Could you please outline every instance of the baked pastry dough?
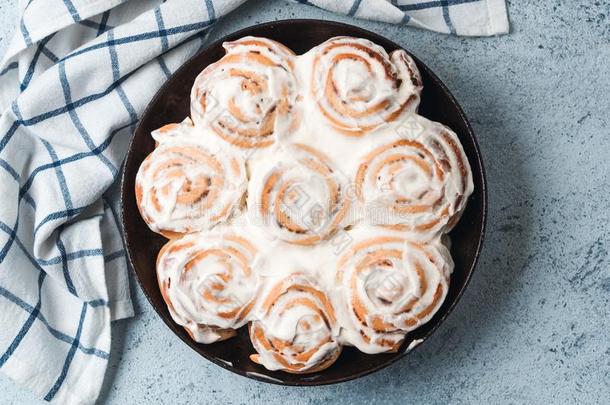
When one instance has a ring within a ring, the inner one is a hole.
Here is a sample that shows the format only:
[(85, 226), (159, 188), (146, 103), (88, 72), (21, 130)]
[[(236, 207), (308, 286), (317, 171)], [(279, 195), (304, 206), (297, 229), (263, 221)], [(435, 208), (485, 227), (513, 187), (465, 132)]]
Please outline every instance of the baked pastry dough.
[(337, 340), (338, 326), (334, 311), (326, 294), (312, 281), (302, 274), (295, 273), (278, 282), (261, 298), (260, 315), (250, 326), (250, 336), (257, 354), (251, 356), (252, 360), (271, 370), (282, 370), (292, 373), (301, 373), (321, 371), (334, 363), (341, 351), (341, 346)]
[(217, 62), (206, 67), (196, 79), (191, 94), (191, 110), (192, 118), (197, 125), (210, 127), (219, 137), (239, 148), (263, 148), (272, 145), (278, 137), (286, 136), (290, 129), (298, 123), (297, 98), (297, 84), (293, 71), (295, 55), (292, 51), (277, 42), (263, 38), (246, 37), (236, 41), (223, 44), (227, 54)]
[(354, 235), (354, 243), (347, 253), (338, 260), (336, 277), (339, 293), (337, 299), (338, 307), (343, 310), (342, 324), (346, 340), (362, 351), (368, 353), (392, 352), (397, 351), (406, 333), (427, 322), (439, 308), (447, 294), (450, 274), (453, 268), (453, 262), (445, 246), (439, 243), (426, 244), (410, 241), (401, 234), (383, 229), (361, 228)]
[(382, 214), (370, 219), (373, 224), (394, 225), (396, 229), (407, 231), (417, 240), (434, 238), (443, 232), (448, 232), (452, 229), (464, 208), (473, 188), (471, 170), (466, 156), (455, 133), (448, 128), (419, 116), (412, 116), (399, 130), (399, 134), (383, 137), (373, 144), (373, 149), (361, 158), (355, 179), (356, 188), (360, 201), (367, 207), (382, 208)]
[(228, 218), (239, 205), (247, 185), (245, 166), (242, 158), (228, 150), (219, 150), (215, 152), (207, 146), (192, 140), (193, 129), (188, 122), (181, 124), (172, 124), (157, 131), (154, 135), (159, 145), (142, 163), (136, 177), (136, 200), (143, 219), (152, 230), (169, 238), (178, 237), (184, 234), (210, 229), (214, 225)]
[(301, 144), (293, 144), (278, 153), (276, 160), (267, 162), (254, 169), (250, 180), (248, 206), (251, 216), (258, 218), (262, 228), (272, 235), (290, 243), (305, 245), (315, 244), (332, 233), (338, 228), (345, 216), (349, 207), (349, 201), (346, 194), (346, 186), (325, 154), (315, 148)]
[(368, 353), (397, 352), (409, 332), (428, 322), (440, 308), (450, 288), (450, 276), (454, 266), (446, 244), (446, 235), (457, 223), (473, 190), (471, 169), (457, 135), (448, 128), (416, 114), (423, 83), (414, 60), (402, 49), (389, 53), (366, 39), (334, 37), (301, 56), (270, 39), (249, 37), (224, 44), (226, 55), (199, 73), (191, 92), (191, 120), (167, 125), (152, 134), (158, 146), (143, 162), (136, 180), (136, 198), (143, 218), (152, 230), (173, 239), (162, 248), (157, 263), (159, 287), (174, 321), (185, 328), (196, 343), (211, 343), (232, 337), (238, 328), (249, 324), (249, 337), (256, 352), (250, 359), (266, 368), (293, 373), (315, 373), (332, 366), (346, 344)]
[(194, 340), (200, 343), (211, 343), (229, 338), (235, 335), (235, 329), (245, 325), (253, 306), (259, 278), (255, 271), (254, 266), (258, 250), (251, 241), (241, 236), (215, 231), (203, 235), (193, 234), (168, 242), (160, 251), (157, 261), (157, 273), (160, 290), (174, 321), (183, 326)]
[(345, 134), (359, 136), (366, 134), (382, 126), (397, 120), (404, 114), (414, 112), (418, 107), (422, 85), (421, 77), (414, 61), (404, 50), (397, 50), (388, 55), (383, 48), (365, 39), (346, 37), (336, 37), (325, 42), (312, 50), (313, 58), (311, 89), (320, 111), (333, 127)]

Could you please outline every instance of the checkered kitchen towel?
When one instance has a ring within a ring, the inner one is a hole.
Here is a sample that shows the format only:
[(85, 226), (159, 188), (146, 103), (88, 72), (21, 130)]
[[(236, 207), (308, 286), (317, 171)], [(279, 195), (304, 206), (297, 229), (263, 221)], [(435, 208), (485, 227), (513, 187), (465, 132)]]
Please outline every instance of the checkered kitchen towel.
[[(0, 296), (0, 369), (47, 400), (62, 403), (93, 403), (99, 394), (109, 356), (111, 320), (132, 316), (127, 276), (127, 266), (114, 207), (104, 194), (118, 177), (126, 148), (140, 113), (165, 79), (204, 44), (205, 35), (214, 22), (246, 0), (21, 0), (21, 16), (16, 34), (0, 70)], [(507, 32), (508, 24), (504, 0), (387, 1), (383, 0), (317, 0), (302, 2), (341, 13), (465, 35), (488, 35)]]

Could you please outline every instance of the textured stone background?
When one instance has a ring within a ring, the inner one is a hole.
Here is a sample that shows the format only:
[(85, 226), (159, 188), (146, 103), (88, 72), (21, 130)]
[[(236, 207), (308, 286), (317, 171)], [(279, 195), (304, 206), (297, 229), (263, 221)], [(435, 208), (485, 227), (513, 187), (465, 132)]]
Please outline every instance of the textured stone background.
[[(506, 37), (475, 39), (457, 38), (401, 27), (361, 21), (351, 22), (384, 35), (413, 51), (442, 78), (463, 106), (477, 134), (485, 160), (489, 184), (490, 212), (486, 243), (480, 264), (458, 307), (432, 338), (407, 358), (374, 375), (339, 385), (314, 388), (285, 388), (257, 382), (230, 373), (197, 356), (161, 323), (136, 284), (132, 285), (137, 317), (115, 324), (111, 360), (101, 402), (110, 404), (191, 403), (273, 403), (290, 401), (298, 404), (330, 402), (344, 404), (367, 402), (392, 403), (609, 403), (610, 391), (610, 161), (610, 0), (550, 0), (527, 2), (510, 1), (512, 32)], [(302, 17), (348, 20), (307, 6), (266, 0), (251, 2), (223, 21), (213, 34), (214, 39), (239, 28), (269, 20)], [(0, 375), (0, 404), (39, 403), (34, 397)], [(0, 54), (8, 42), (16, 16), (14, 0), (0, 0)]]

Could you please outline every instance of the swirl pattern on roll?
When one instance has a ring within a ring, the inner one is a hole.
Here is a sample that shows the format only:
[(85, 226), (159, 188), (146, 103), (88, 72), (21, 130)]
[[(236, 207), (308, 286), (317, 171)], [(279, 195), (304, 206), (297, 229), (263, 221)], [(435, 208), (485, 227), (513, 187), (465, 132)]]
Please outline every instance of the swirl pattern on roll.
[(302, 245), (311, 245), (317, 243), (336, 230), (345, 216), (349, 206), (345, 185), (326, 155), (312, 147), (301, 144), (293, 144), (282, 152), (274, 165), (262, 167), (253, 173), (250, 183), (248, 205), (252, 218), (259, 220), (268, 233), (287, 242)]
[(245, 167), (242, 159), (228, 151), (213, 153), (202, 144), (187, 141), (161, 143), (142, 163), (136, 177), (136, 199), (142, 217), (152, 230), (169, 238), (208, 229), (214, 225), (228, 218), (239, 205), (247, 185)]
[(368, 210), (378, 210), (368, 212), (368, 219), (373, 224), (393, 225), (397, 229), (407, 231), (419, 238), (430, 238), (451, 230), (459, 218), (473, 189), (471, 169), (463, 149), (455, 133), (442, 125), (417, 117), (405, 124), (401, 137), (396, 136), (377, 147), (361, 159), (355, 182), (360, 199)]
[(322, 114), (333, 127), (347, 135), (361, 136), (374, 130), (383, 125), (397, 120), (405, 113), (415, 112), (418, 106), (422, 87), (422, 81), (416, 65), (412, 58), (403, 50), (397, 50), (388, 55), (383, 48), (365, 39), (346, 37), (335, 37), (314, 48), (313, 70), (311, 80), (312, 95)]
[(278, 137), (285, 137), (298, 123), (299, 114), (296, 107), (298, 95), (296, 79), (294, 75), (294, 53), (280, 43), (264, 38), (247, 37), (223, 44), (227, 53), (221, 60), (206, 67), (196, 79), (191, 92), (191, 115), (196, 124), (213, 130), (218, 136), (234, 146), (244, 149), (268, 147), (274, 143)]
[(251, 359), (271, 370), (283, 370), (290, 373), (311, 373), (323, 370), (333, 364), (341, 352), (341, 346), (336, 339), (338, 332), (336, 316), (327, 295), (311, 280), (302, 274), (294, 273), (274, 285), (263, 298), (260, 308), (260, 317), (250, 325), (250, 337), (257, 354), (252, 355)]
[(199, 343), (211, 343), (232, 337), (237, 329), (245, 324), (254, 304), (255, 293), (258, 285), (258, 277), (253, 268), (257, 255), (257, 248), (247, 239), (233, 234), (209, 233), (204, 236), (193, 234), (167, 243), (160, 252), (157, 261), (157, 273), (159, 286), (163, 297), (175, 322), (184, 327), (192, 338)]
[(447, 249), (441, 244), (421, 244), (409, 241), (393, 233), (385, 233), (381, 230), (373, 237), (365, 237), (356, 242), (351, 250), (338, 261), (337, 280), (341, 292), (338, 297), (341, 309), (341, 325), (344, 329), (346, 340), (362, 351), (368, 353), (394, 352), (398, 350), (406, 333), (422, 325), (432, 318), (443, 302), (448, 290), (449, 278), (453, 268), (453, 263)]

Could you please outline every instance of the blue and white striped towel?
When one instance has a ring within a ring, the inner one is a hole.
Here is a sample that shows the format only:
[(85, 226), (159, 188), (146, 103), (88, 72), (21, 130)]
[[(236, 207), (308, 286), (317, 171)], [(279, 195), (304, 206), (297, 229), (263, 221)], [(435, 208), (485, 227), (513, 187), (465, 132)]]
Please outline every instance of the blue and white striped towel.
[[(203, 45), (206, 33), (214, 23), (246, 0), (81, 0), (21, 0), (18, 30), (0, 69), (0, 246), (0, 367), (3, 372), (47, 400), (62, 403), (93, 403), (99, 394), (109, 356), (111, 320), (132, 316), (125, 258), (117, 218), (104, 194), (117, 178), (128, 142), (140, 113), (165, 79)], [(459, 35), (492, 35), (509, 31), (504, 0), (389, 1), (385, 0), (312, 0), (305, 3), (345, 14), (420, 27)]]

